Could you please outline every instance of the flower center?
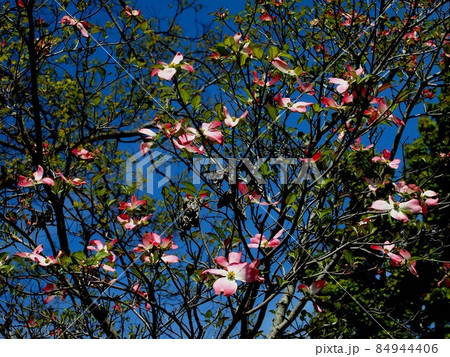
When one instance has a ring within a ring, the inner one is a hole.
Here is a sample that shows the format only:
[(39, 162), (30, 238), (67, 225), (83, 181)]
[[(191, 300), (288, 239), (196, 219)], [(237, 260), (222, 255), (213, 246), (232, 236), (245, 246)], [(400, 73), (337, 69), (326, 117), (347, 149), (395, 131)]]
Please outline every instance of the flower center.
[(227, 275), (227, 279), (231, 280), (235, 280), (235, 272), (231, 271), (229, 271)]

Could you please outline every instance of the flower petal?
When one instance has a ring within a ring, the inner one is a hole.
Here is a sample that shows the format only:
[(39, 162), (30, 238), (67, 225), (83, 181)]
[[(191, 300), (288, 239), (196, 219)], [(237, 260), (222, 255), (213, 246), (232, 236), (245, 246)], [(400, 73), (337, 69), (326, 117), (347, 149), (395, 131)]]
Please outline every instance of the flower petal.
[(400, 221), (407, 222), (410, 220), (408, 218), (403, 212), (395, 210), (391, 210), (390, 213), (391, 217)]
[(237, 264), (241, 262), (242, 253), (240, 252), (230, 252), (228, 256), (228, 260), (229, 264)]
[(173, 255), (163, 255), (161, 259), (164, 262), (168, 264), (173, 263), (177, 263), (179, 262), (179, 258), (177, 256)]
[(383, 212), (387, 212), (393, 209), (393, 206), (389, 203), (385, 201), (381, 200), (376, 200), (378, 201), (373, 202), (370, 208), (374, 209), (375, 210)]
[(230, 280), (224, 277), (225, 278), (220, 278), (213, 284), (213, 288), (217, 296), (223, 293), (224, 296), (229, 296), (233, 295), (236, 291), (237, 289), (237, 285), (236, 281), (232, 280)]
[(413, 199), (406, 202), (403, 202), (399, 204), (400, 209), (403, 211), (409, 212), (414, 214), (423, 212), (422, 211), (422, 208), (419, 201), (417, 199)]

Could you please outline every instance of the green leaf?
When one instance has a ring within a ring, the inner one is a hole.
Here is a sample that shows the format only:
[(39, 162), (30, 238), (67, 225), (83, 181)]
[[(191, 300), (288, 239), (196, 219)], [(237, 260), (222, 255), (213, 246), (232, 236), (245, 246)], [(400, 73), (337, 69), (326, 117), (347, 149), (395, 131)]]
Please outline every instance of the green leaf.
[(99, 251), (98, 251), (95, 256), (98, 260), (101, 260), (109, 256), (112, 253), (107, 252), (103, 250)]
[(352, 254), (354, 253), (348, 250), (346, 250), (343, 252), (343, 256), (346, 261), (350, 264), (352, 265), (354, 263), (355, 259), (354, 255)]
[(104, 176), (104, 174), (102, 171), (101, 173), (94, 175), (91, 181), (91, 184), (92, 186), (95, 185), (96, 182)]
[(243, 67), (245, 66), (246, 61), (248, 57), (246, 54), (241, 54), (240, 59), (240, 66)]
[(286, 203), (287, 205), (291, 205), (296, 201), (297, 197), (298, 196), (294, 193), (290, 193), (292, 194), (288, 195), (287, 200), (286, 198)]
[(86, 260), (86, 256), (83, 251), (79, 251), (71, 254), (72, 260), (76, 261), (74, 262), (76, 263), (80, 263)]
[(179, 92), (182, 100), (185, 104), (189, 103), (190, 95), (186, 90), (182, 89), (180, 89)]
[(101, 100), (101, 96), (96, 96), (92, 99), (92, 103), (96, 106), (100, 104)]
[(222, 113), (222, 105), (221, 103), (217, 103), (214, 107), (214, 111), (217, 113)]
[(191, 101), (191, 103), (192, 107), (196, 108), (200, 105), (201, 101), (201, 96), (199, 94), (195, 94)]
[(277, 115), (278, 111), (277, 108), (274, 107), (269, 104), (267, 106), (267, 110), (269, 115), (272, 120), (276, 120), (277, 119)]
[(191, 183), (187, 181), (183, 181), (182, 184), (182, 186), (185, 186), (180, 189), (183, 192), (189, 193), (195, 196), (197, 195), (197, 190), (194, 184)]
[(269, 61), (270, 61), (277, 57), (278, 53), (279, 53), (279, 49), (276, 47), (270, 47), (269, 50)]
[(263, 163), (260, 168), (262, 173), (264, 176), (268, 176), (272, 171), (270, 170), (268, 165), (266, 164), (268, 163)]
[(260, 47), (256, 47), (256, 46), (251, 49), (253, 49), (253, 53), (256, 58), (260, 60), (262, 59), (264, 55), (264, 50)]
[(168, 187), (165, 186), (163, 187), (161, 192), (163, 197), (167, 199), (170, 195), (170, 191)]

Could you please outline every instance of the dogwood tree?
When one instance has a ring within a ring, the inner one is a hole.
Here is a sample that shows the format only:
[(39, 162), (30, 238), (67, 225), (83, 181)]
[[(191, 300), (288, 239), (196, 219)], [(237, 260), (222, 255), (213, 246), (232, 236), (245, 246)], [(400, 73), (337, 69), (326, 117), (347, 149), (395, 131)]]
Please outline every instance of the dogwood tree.
[[(442, 129), (447, 126), (445, 97), (450, 57), (448, 6), (445, 1), (397, 1), (287, 0), (248, 1), (243, 12), (234, 14), (222, 7), (204, 19), (203, 33), (193, 34), (184, 17), (200, 4), (183, 0), (173, 1), (165, 19), (142, 5), (123, 1), (51, 2), (29, 0), (6, 2), (1, 9), (1, 114), (0, 309), (0, 332), (3, 337), (130, 338), (164, 338), (445, 337), (448, 332), (439, 307), (449, 296), (448, 224), (443, 220), (448, 209), (448, 173), (448, 133), (433, 131), (435, 120)], [(420, 293), (426, 289), (430, 301), (424, 305)], [(402, 151), (413, 135), (421, 138)]]

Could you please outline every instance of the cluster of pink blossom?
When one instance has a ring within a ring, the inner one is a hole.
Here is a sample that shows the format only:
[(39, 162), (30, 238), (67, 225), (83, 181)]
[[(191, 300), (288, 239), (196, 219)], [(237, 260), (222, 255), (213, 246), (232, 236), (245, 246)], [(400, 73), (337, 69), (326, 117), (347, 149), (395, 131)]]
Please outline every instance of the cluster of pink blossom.
[[(99, 240), (91, 240), (90, 243), (91, 245), (87, 246), (86, 249), (89, 250), (97, 252), (102, 252), (108, 255), (106, 257), (110, 263), (114, 263), (115, 262), (117, 258), (113, 251), (112, 252), (112, 248), (118, 241), (119, 240), (115, 239), (109, 243), (103, 244), (103, 242)], [(111, 272), (115, 272), (115, 270), (111, 265), (105, 264), (99, 264), (100, 268), (101, 267), (105, 270)], [(94, 266), (92, 267), (96, 267), (98, 266)]]
[(44, 303), (46, 304), (52, 301), (55, 297), (59, 296), (61, 300), (65, 300), (67, 294), (66, 290), (62, 289), (59, 288), (58, 285), (51, 283), (47, 283), (45, 287), (44, 286), (44, 291), (47, 295), (48, 296), (44, 299)]
[(399, 165), (401, 161), (402, 160), (398, 159), (391, 160), (391, 154), (389, 150), (385, 149), (384, 148), (382, 155), (383, 156), (376, 156), (372, 158), (372, 162), (385, 164), (389, 167), (393, 169), (398, 169)]
[(261, 194), (254, 190), (255, 191), (250, 191), (250, 190), (246, 184), (242, 182), (238, 182), (238, 189), (245, 199), (252, 203), (256, 203), (262, 205), (276, 205), (280, 203), (278, 202), (274, 202), (270, 203), (266, 202), (261, 202), (262, 196)]
[[(18, 177), (18, 186), (23, 187), (32, 187), (41, 184), (52, 186), (55, 186), (55, 181), (50, 177), (44, 177), (44, 170), (42, 166), (38, 165), (37, 171), (33, 172), (33, 179), (20, 175)], [(61, 173), (61, 171), (56, 171), (56, 175), (57, 175), (66, 183), (75, 186), (80, 186), (86, 184), (87, 182), (80, 178), (68, 178)], [(91, 160), (94, 158), (94, 154), (90, 152), (85, 149), (78, 150), (77, 148), (72, 149), (72, 154), (82, 160)], [(45, 145), (48, 147), (48, 144)]]
[(141, 259), (145, 262), (152, 263), (156, 263), (160, 261), (168, 264), (173, 263), (179, 262), (179, 258), (174, 255), (166, 255), (164, 251), (176, 249), (179, 247), (172, 242), (172, 237), (168, 237), (162, 238), (156, 233), (151, 232), (149, 233), (145, 233), (142, 237), (142, 243), (138, 244), (139, 245), (132, 250), (136, 253), (141, 253)]
[(157, 75), (159, 78), (171, 81), (173, 77), (176, 73), (178, 68), (184, 69), (192, 73), (194, 72), (194, 68), (189, 64), (183, 61), (184, 57), (179, 51), (174, 57), (170, 64), (168, 64), (165, 62), (158, 62), (157, 66), (152, 71), (151, 76)]
[[(417, 277), (419, 276), (415, 268), (416, 264), (416, 261), (411, 261), (411, 254), (407, 251), (403, 249), (397, 249), (394, 244), (392, 244), (388, 241), (386, 241), (383, 246), (377, 245), (371, 245), (372, 249), (380, 251), (387, 255), (389, 257), (391, 266), (397, 266), (406, 265), (410, 272)], [(398, 251), (398, 254), (392, 252), (394, 251)]]
[(148, 220), (148, 219), (152, 217), (152, 213), (143, 217), (137, 218), (131, 216), (131, 214), (142, 205), (146, 205), (146, 201), (142, 200), (138, 200), (136, 195), (132, 195), (131, 202), (120, 202), (118, 209), (120, 210), (124, 210), (128, 213), (122, 213), (117, 216), (117, 220), (128, 230), (132, 230), (136, 227), (145, 224)]
[(313, 302), (313, 304), (317, 312), (323, 312), (323, 311), (314, 298), (327, 284), (328, 283), (324, 280), (319, 280), (315, 281), (309, 286), (305, 284), (300, 284), (296, 289), (301, 290), (305, 293), (309, 295)]
[(284, 233), (285, 229), (282, 229), (276, 233), (272, 239), (268, 240), (267, 239), (264, 235), (260, 234), (255, 234), (255, 236), (250, 239), (250, 244), (248, 244), (249, 249), (250, 248), (263, 249), (274, 248), (278, 246), (281, 242), (278, 238), (280, 238), (283, 233)]
[(58, 258), (62, 257), (62, 253), (63, 252), (59, 251), (56, 258), (53, 256), (49, 256), (47, 257), (41, 254), (43, 250), (43, 246), (44, 245), (40, 244), (31, 253), (29, 252), (22, 252), (16, 253), (17, 256), (31, 260), (38, 263), (38, 265), (46, 267), (52, 265), (59, 264)]
[(259, 270), (257, 269), (259, 265), (259, 260), (255, 259), (251, 263), (241, 262), (242, 254), (241, 252), (230, 252), (228, 255), (228, 259), (222, 256), (216, 257), (215, 262), (224, 269), (208, 269), (203, 271), (202, 275), (210, 274), (221, 277), (213, 283), (213, 288), (216, 295), (222, 294), (225, 296), (232, 296), (237, 290), (238, 285), (236, 281), (241, 281), (245, 283), (261, 283), (265, 280), (259, 276)]
[[(150, 310), (151, 306), (151, 305), (148, 299), (148, 293), (141, 290), (140, 284), (138, 283), (136, 283), (132, 288), (133, 292), (140, 298), (144, 300), (146, 310)], [(117, 306), (115, 309), (120, 311), (121, 310), (120, 306), (116, 303), (116, 307)], [(135, 308), (139, 306), (137, 303), (134, 307), (136, 307)]]
[[(406, 184), (403, 180), (393, 185), (398, 195), (405, 199), (409, 199), (407, 201), (399, 202), (394, 201), (393, 197), (389, 196), (388, 201), (381, 200), (377, 200), (373, 202), (370, 208), (379, 212), (388, 213), (391, 217), (400, 221), (407, 222), (409, 221), (408, 214), (415, 214), (422, 213), (425, 217), (428, 211), (428, 207), (437, 205), (439, 200), (437, 197), (437, 193), (431, 190), (424, 191), (414, 184)], [(375, 192), (377, 189), (377, 185), (369, 179), (365, 178), (369, 183), (369, 189)]]
[[(167, 138), (171, 138), (174, 145), (178, 149), (193, 153), (200, 154), (204, 154), (204, 145), (198, 146), (195, 144), (205, 139), (212, 144), (216, 143), (223, 144), (223, 133), (218, 128), (223, 124), (219, 121), (214, 121), (202, 124), (200, 130), (193, 127), (183, 126), (183, 119), (174, 124), (168, 123), (162, 123), (159, 118), (155, 118), (155, 122), (161, 133), (163, 133)], [(141, 153), (144, 155), (151, 149), (151, 141), (155, 139), (155, 133), (148, 129), (143, 128), (138, 131), (147, 136), (145, 140), (151, 140), (141, 144)], [(231, 123), (231, 126), (235, 126), (242, 117), (234, 122), (230, 117), (225, 121)]]
[(88, 38), (90, 35), (88, 31), (86, 30), (91, 26), (85, 21), (79, 21), (74, 18), (70, 16), (66, 15), (61, 18), (60, 23), (61, 24), (66, 24), (75, 28), (79, 31), (83, 37)]

